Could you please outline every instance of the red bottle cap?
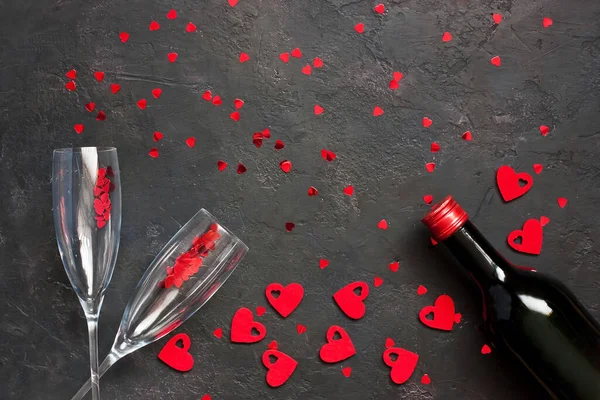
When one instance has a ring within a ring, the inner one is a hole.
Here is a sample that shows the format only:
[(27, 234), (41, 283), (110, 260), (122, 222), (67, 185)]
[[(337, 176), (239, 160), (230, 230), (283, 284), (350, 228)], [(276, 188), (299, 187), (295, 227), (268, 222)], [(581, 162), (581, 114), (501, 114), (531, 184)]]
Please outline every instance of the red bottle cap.
[(451, 196), (447, 196), (442, 202), (435, 204), (422, 220), (422, 221), (430, 230), (434, 238), (439, 241), (445, 240), (463, 226), (468, 219), (468, 215), (456, 201)]

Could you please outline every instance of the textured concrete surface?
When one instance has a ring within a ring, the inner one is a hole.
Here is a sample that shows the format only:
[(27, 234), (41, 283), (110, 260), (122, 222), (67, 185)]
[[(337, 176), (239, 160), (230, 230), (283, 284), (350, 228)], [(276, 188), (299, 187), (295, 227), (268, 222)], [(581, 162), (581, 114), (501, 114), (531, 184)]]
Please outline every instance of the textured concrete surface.
[[(433, 249), (419, 220), (427, 208), (421, 196), (455, 194), (476, 223), (511, 260), (553, 274), (566, 282), (599, 318), (600, 255), (598, 251), (600, 188), (600, 101), (600, 3), (595, 0), (552, 1), (528, 0), (397, 0), (386, 2), (387, 13), (375, 16), (370, 1), (242, 1), (233, 9), (225, 1), (105, 0), (91, 2), (24, 0), (0, 2), (0, 179), (0, 399), (63, 399), (71, 397), (88, 375), (87, 335), (83, 314), (61, 265), (53, 232), (50, 176), (52, 149), (65, 146), (108, 145), (119, 148), (123, 188), (123, 228), (119, 258), (101, 315), (100, 353), (108, 351), (124, 307), (144, 268), (167, 240), (201, 207), (207, 208), (246, 242), (252, 251), (221, 291), (178, 331), (189, 333), (197, 366), (187, 374), (175, 373), (155, 358), (166, 338), (120, 361), (102, 380), (103, 396), (110, 399), (198, 399), (209, 392), (213, 399), (536, 399), (544, 396), (526, 373), (498, 354), (481, 356), (480, 315), (475, 293), (441, 249)], [(233, 345), (226, 339), (231, 317), (238, 307), (265, 305), (264, 286), (272, 282), (301, 282), (307, 291), (302, 305), (285, 321), (271, 309), (260, 319), (269, 329), (264, 342), (248, 346)], [(376, 274), (386, 281), (371, 293), (365, 318), (349, 322), (330, 299), (335, 290), (356, 279), (371, 282)], [(494, 185), (495, 168), (506, 164), (531, 173), (534, 162), (545, 165), (528, 195), (504, 205)], [(429, 330), (417, 321), (418, 310), (444, 292), (453, 296), (463, 321), (451, 334)], [(530, 217), (549, 216), (542, 254), (534, 258), (513, 253), (505, 243), (507, 234)], [(297, 371), (282, 388), (268, 389), (260, 356), (272, 339), (300, 362)], [(381, 359), (386, 336), (421, 357), (410, 383), (394, 386)], [(323, 365), (317, 354), (331, 323), (345, 326), (357, 348), (358, 355), (340, 365)], [(251, 143), (252, 133), (270, 126), (273, 138), (257, 150)], [(164, 132), (158, 160), (148, 156), (154, 130)], [(107, 113), (107, 121), (97, 122), (83, 107), (90, 100)], [(307, 77), (299, 69), (317, 55), (326, 65)], [(78, 72), (76, 92), (66, 92), (64, 73), (74, 67)], [(277, 56), (298, 46), (304, 58), (284, 65)], [(207, 88), (223, 97), (223, 106), (215, 107), (200, 98)], [(238, 124), (228, 119), (236, 96), (245, 101)], [(391, 92), (387, 85), (395, 69), (406, 74), (399, 90)], [(329, 164), (319, 157), (322, 147), (335, 151), (339, 158)], [(284, 157), (293, 161), (293, 173), (283, 174), (277, 166)], [(91, 75), (96, 69), (106, 72), (105, 83), (98, 84)], [(495, 27), (490, 13), (501, 12), (505, 21)], [(223, 174), (216, 170), (218, 158), (231, 164)], [(225, 329), (225, 337), (218, 341), (211, 333), (217, 326)], [(433, 120), (433, 127), (424, 130), (420, 122), (425, 114)], [(74, 123), (86, 123), (85, 132), (78, 137), (73, 130)], [(131, 32), (129, 43), (119, 43), (118, 31)], [(541, 123), (553, 128), (547, 138), (538, 134)], [(341, 192), (348, 183), (356, 187), (352, 199)], [(154, 100), (149, 92), (155, 87), (163, 88), (162, 98)], [(275, 138), (287, 143), (280, 153), (272, 149)], [(240, 160), (249, 168), (243, 176), (234, 173)], [(402, 261), (398, 273), (388, 271), (388, 262)], [(245, 50), (252, 60), (241, 65), (236, 57)], [(198, 33), (185, 33), (188, 20), (198, 25)], [(379, 119), (371, 116), (375, 104), (386, 110)], [(383, 217), (391, 224), (386, 232), (375, 227)], [(466, 129), (474, 133), (472, 143), (459, 139)], [(196, 148), (188, 149), (183, 140), (196, 135)], [(548, 30), (540, 26), (544, 15), (555, 21)], [(159, 32), (147, 30), (152, 18), (161, 23)], [(121, 92), (112, 96), (107, 85), (121, 83)], [(326, 108), (320, 117), (311, 112), (315, 102)], [(556, 197), (568, 197), (567, 208), (557, 208)], [(180, 14), (171, 22), (164, 16), (171, 7)], [(140, 111), (135, 102), (145, 96), (149, 108)], [(424, 297), (415, 295), (419, 283), (430, 289)], [(433, 156), (428, 149), (434, 139), (442, 150)], [(178, 61), (170, 65), (165, 54), (178, 51)], [(362, 36), (352, 30), (359, 21), (367, 26)], [(454, 41), (442, 44), (442, 32), (451, 31)], [(499, 54), (503, 65), (496, 69), (488, 61)], [(318, 198), (305, 195), (310, 184), (319, 190)], [(330, 259), (330, 267), (320, 271), (318, 258)], [(428, 175), (423, 165), (436, 161), (436, 171)], [(350, 379), (341, 375), (341, 366), (353, 367)], [(428, 387), (419, 382), (424, 372), (433, 380)], [(292, 234), (284, 231), (286, 221), (297, 223)], [(296, 334), (296, 323), (307, 325), (306, 334)]]

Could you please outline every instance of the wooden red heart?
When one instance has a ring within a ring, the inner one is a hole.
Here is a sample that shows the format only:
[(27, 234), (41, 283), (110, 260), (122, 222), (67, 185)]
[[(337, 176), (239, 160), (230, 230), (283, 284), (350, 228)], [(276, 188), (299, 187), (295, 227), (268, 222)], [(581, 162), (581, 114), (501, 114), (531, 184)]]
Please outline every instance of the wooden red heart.
[[(292, 283), (284, 287), (284, 286), (278, 283), (271, 283), (266, 287), (266, 291), (265, 293), (268, 301), (275, 310), (284, 318), (288, 317), (299, 305), (304, 295), (304, 289), (299, 283)], [(273, 292), (279, 292), (279, 297), (274, 297)]]
[[(336, 363), (349, 358), (356, 354), (355, 348), (348, 334), (343, 328), (334, 325), (329, 328), (326, 335), (327, 343), (322, 346), (319, 353), (321, 360), (327, 363)], [(336, 332), (340, 337), (339, 339), (335, 339)]]
[[(255, 343), (260, 341), (266, 336), (266, 329), (264, 325), (258, 322), (254, 321), (252, 312), (247, 308), (240, 308), (235, 314), (232, 320), (230, 339), (235, 343)], [(252, 334), (253, 329), (259, 332), (256, 336)]]
[[(519, 252), (536, 255), (540, 254), (542, 248), (543, 234), (543, 229), (539, 220), (535, 219), (530, 219), (525, 222), (522, 230), (515, 230), (510, 233), (507, 238), (509, 246)], [(521, 244), (516, 243), (517, 238), (521, 238)]]
[[(427, 306), (422, 309), (419, 314), (419, 317), (422, 323), (431, 328), (447, 331), (451, 331), (456, 320), (454, 302), (450, 296), (444, 294), (437, 298), (433, 306)], [(434, 315), (432, 320), (425, 318), (431, 313)]]
[[(390, 376), (393, 382), (397, 384), (403, 384), (411, 377), (416, 367), (419, 357), (416, 353), (411, 352), (401, 348), (392, 347), (385, 350), (383, 354), (383, 359), (386, 365), (391, 366)], [(396, 360), (392, 360), (392, 354), (397, 356)]]
[[(368, 297), (369, 289), (367, 283), (359, 281), (349, 284), (334, 294), (333, 297), (336, 303), (339, 307), (349, 318), (357, 320), (364, 316), (366, 309), (363, 301)], [(359, 295), (353, 291), (358, 288), (362, 289)]]
[[(194, 359), (188, 351), (191, 345), (191, 341), (188, 335), (183, 332), (172, 337), (165, 345), (158, 355), (158, 358), (166, 364), (177, 371), (184, 372), (190, 371), (193, 367), (194, 363)], [(177, 345), (178, 341), (182, 341), (183, 347)]]
[[(268, 349), (263, 353), (262, 358), (263, 365), (268, 369), (266, 376), (267, 383), (272, 387), (278, 387), (284, 384), (291, 376), (295, 370), (298, 364), (298, 362), (288, 355), (276, 349)], [(275, 358), (275, 362), (271, 362), (271, 357)]]
[[(523, 172), (518, 173), (514, 171), (514, 169), (509, 166), (501, 166), (497, 172), (496, 178), (499, 191), (505, 202), (511, 201), (525, 194), (532, 187), (533, 181), (530, 174)], [(519, 183), (521, 180), (527, 182), (522, 187)]]

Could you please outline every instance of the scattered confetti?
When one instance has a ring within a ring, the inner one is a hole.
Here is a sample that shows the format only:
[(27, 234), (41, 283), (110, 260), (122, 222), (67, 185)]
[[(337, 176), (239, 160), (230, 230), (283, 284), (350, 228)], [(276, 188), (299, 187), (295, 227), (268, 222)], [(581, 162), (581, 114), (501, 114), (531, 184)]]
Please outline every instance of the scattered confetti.
[(543, 135), (541, 136), (545, 136), (549, 133), (550, 129), (549, 127), (545, 125), (541, 125), (539, 128), (540, 132)]
[(267, 347), (269, 349), (276, 349), (278, 348), (278, 344), (277, 341), (274, 340), (270, 342)]
[(239, 163), (237, 167), (237, 174), (242, 174), (246, 172), (247, 170), (246, 166), (244, 164), (240, 163)]
[(157, 99), (160, 98), (160, 97), (162, 93), (162, 89), (160, 88), (154, 88), (153, 90), (152, 88), (152, 93), (153, 97)]
[(102, 121), (106, 120), (106, 115), (103, 111), (99, 111), (97, 114), (96, 118), (98, 121)]
[[(266, 287), (265, 294), (268, 301), (275, 310), (284, 318), (286, 318), (298, 307), (302, 300), (304, 295), (304, 288), (298, 283), (291, 283), (286, 286), (284, 286), (278, 283), (271, 283)], [(278, 295), (276, 298), (274, 294)]]
[(341, 371), (343, 375), (347, 378), (349, 378), (350, 377), (352, 372), (352, 368), (350, 367), (343, 367)]
[(255, 343), (260, 341), (266, 336), (266, 329), (264, 325), (254, 320), (252, 312), (247, 308), (241, 307), (243, 308), (238, 309), (234, 315), (232, 320), (230, 338), (231, 342), (236, 343)]
[(228, 0), (228, 2), (231, 7), (235, 7), (237, 5), (238, 1), (239, 0)]
[(378, 4), (374, 7), (374, 11), (378, 14), (383, 14), (385, 12), (385, 8), (384, 4)]
[(240, 119), (240, 113), (239, 111), (235, 111), (230, 114), (230, 117), (233, 121), (238, 122)]
[(493, 15), (492, 13), (492, 18), (495, 24), (500, 24), (501, 20), (502, 22), (503, 16), (501, 14), (495, 13)]
[[(541, 223), (537, 219), (531, 218), (524, 223), (522, 231), (518, 229), (509, 233), (507, 240), (510, 247), (519, 252), (534, 255), (539, 255), (542, 249), (543, 235), (543, 231)], [(520, 239), (520, 243), (516, 243), (518, 239)]]
[(396, 261), (389, 263), (388, 268), (393, 272), (397, 272), (399, 268), (400, 264), (400, 262)]
[(278, 140), (275, 141), (275, 143), (274, 147), (276, 150), (280, 150), (284, 148), (285, 146), (284, 142), (278, 139)]
[(547, 28), (553, 25), (553, 20), (547, 17), (544, 17), (542, 21), (542, 24), (544, 28)]
[(155, 31), (160, 29), (160, 24), (156, 21), (153, 20), (150, 24), (149, 27), (150, 31)]
[(224, 161), (222, 160), (218, 160), (217, 165), (219, 171), (223, 171), (227, 168), (228, 164)]
[(75, 130), (77, 134), (81, 134), (84, 130), (84, 125), (82, 124), (75, 124), (74, 126), (74, 130)]
[(205, 91), (202, 96), (202, 98), (206, 101), (211, 101), (213, 97), (211, 91)]
[(421, 383), (427, 385), (429, 385), (431, 382), (431, 380), (428, 374), (424, 374), (421, 379)]
[(270, 130), (269, 128), (265, 128), (261, 133), (262, 133), (263, 137), (267, 139), (271, 137)]
[(324, 269), (329, 265), (329, 261), (326, 259), (320, 259), (319, 261), (319, 265), (320, 269)]
[(315, 68), (319, 68), (323, 67), (324, 63), (323, 62), (319, 57), (315, 57), (313, 61), (313, 67)]
[(302, 53), (300, 49), (299, 48), (295, 48), (291, 53), (292, 57), (299, 58), (303, 57), (302, 56)]
[(534, 164), (533, 167), (533, 169), (536, 174), (540, 174), (542, 172), (543, 168), (544, 167), (540, 164)]
[(291, 161), (287, 160), (284, 160), (280, 162), (280, 167), (283, 172), (288, 173), (290, 172), (292, 168), (292, 164)]
[(124, 43), (128, 41), (130, 37), (130, 34), (126, 32), (120, 32), (119, 35), (120, 40)]
[(164, 136), (161, 132), (157, 131), (156, 130), (153, 134), (153, 140), (156, 142), (160, 141)]
[(167, 13), (166, 18), (172, 20), (177, 18), (177, 15), (176, 10), (172, 9)]
[(98, 82), (102, 82), (104, 80), (105, 74), (104, 72), (98, 71), (94, 73), (94, 76)]
[(486, 355), (491, 353), (492, 351), (490, 347), (486, 344), (484, 344), (481, 349), (481, 354), (482, 354)]
[[(416, 367), (419, 357), (416, 353), (411, 352), (401, 348), (392, 347), (385, 350), (383, 354), (383, 358), (384, 362), (387, 366), (391, 367), (390, 376), (393, 382), (397, 384), (403, 384), (411, 377)], [(391, 358), (395, 354), (395, 360)]]
[(218, 328), (213, 331), (213, 334), (216, 338), (221, 339), (223, 335), (223, 331), (222, 328)]
[(430, 205), (431, 204), (433, 200), (433, 196), (431, 195), (425, 195), (423, 198), (424, 202), (428, 205)]
[(550, 219), (549, 218), (545, 216), (541, 216), (540, 219), (540, 223), (542, 227), (546, 226), (550, 221)]
[(244, 102), (244, 101), (238, 98), (236, 98), (233, 103), (236, 110), (238, 110), (242, 108), (245, 103)]
[[(342, 288), (332, 296), (335, 302), (345, 315), (352, 319), (357, 320), (362, 318), (366, 312), (366, 308), (363, 301), (368, 297), (369, 291), (369, 286), (364, 282), (358, 281), (349, 284)], [(360, 294), (355, 293), (355, 289), (360, 289)]]
[(311, 186), (308, 190), (308, 196), (316, 196), (318, 195), (318, 191), (315, 187)]
[[(523, 172), (517, 173), (511, 166), (501, 166), (498, 170), (496, 176), (497, 185), (501, 195), (505, 202), (509, 202), (517, 198), (522, 196), (529, 191), (533, 183), (533, 179), (530, 174)], [(524, 185), (520, 184), (524, 181)]]
[(386, 348), (390, 348), (394, 346), (395, 344), (394, 340), (388, 337), (385, 341), (385, 346)]
[(253, 134), (253, 138), (252, 141), (255, 146), (255, 147), (259, 148), (262, 146), (264, 137), (263, 137), (262, 133), (258, 132), (257, 132)]
[[(425, 325), (431, 328), (446, 331), (451, 331), (456, 321), (457, 323), (457, 314), (455, 314), (455, 308), (453, 299), (449, 296), (444, 294), (437, 298), (433, 306), (426, 306), (420, 311), (419, 316), (420, 321)], [(433, 313), (433, 318), (428, 320), (427, 316)]]
[(357, 33), (362, 34), (364, 31), (364, 27), (365, 27), (364, 23), (357, 23), (354, 27), (354, 29)]
[(495, 66), (498, 67), (501, 65), (501, 60), (499, 56), (493, 56), (495, 57), (491, 58), (490, 63)]
[(566, 205), (568, 201), (567, 199), (563, 197), (559, 197), (557, 200), (558, 204), (560, 208), (564, 208)]
[(319, 352), (319, 355), (322, 361), (328, 363), (336, 363), (347, 359), (356, 354), (355, 348), (347, 332), (339, 326), (333, 325), (327, 330), (326, 337), (327, 342), (322, 346)]
[(85, 105), (86, 110), (89, 112), (91, 112), (95, 110), (95, 103), (91, 102)]
[(191, 33), (191, 32), (195, 32), (197, 31), (197, 27), (194, 23), (190, 22), (186, 25), (186, 32)]
[(335, 153), (331, 151), (326, 149), (322, 149), (321, 151), (321, 155), (323, 159), (330, 162), (336, 159), (336, 155)]
[(462, 139), (466, 141), (471, 141), (472, 139), (472, 135), (470, 131), (463, 132)]
[(147, 107), (147, 100), (143, 98), (144, 99), (140, 99), (137, 103), (138, 107), (143, 110), (144, 109)]
[(169, 62), (173, 63), (177, 60), (178, 56), (179, 55), (175, 52), (171, 52), (167, 55)]
[(426, 163), (425, 167), (428, 172), (431, 173), (434, 171), (435, 167), (436, 166), (434, 162), (428, 162), (430, 163)]
[(285, 224), (285, 228), (287, 232), (293, 232), (291, 231), (295, 228), (295, 224), (292, 222), (286, 222)]
[(349, 196), (352, 196), (354, 192), (354, 187), (351, 185), (350, 185), (343, 189), (343, 191), (344, 193)]
[(159, 152), (157, 148), (152, 148), (149, 152), (150, 157), (154, 158), (158, 158), (159, 154)]
[(423, 117), (422, 122), (423, 127), (426, 128), (430, 127), (432, 125), (432, 121), (431, 119), (427, 117)]
[(241, 52), (239, 56), (239, 59), (240, 63), (244, 63), (250, 60), (250, 56), (246, 53), (245, 52)]
[[(179, 333), (171, 338), (162, 349), (158, 355), (159, 359), (166, 364), (177, 371), (184, 372), (190, 371), (193, 368), (194, 360), (192, 356), (189, 352), (191, 345), (191, 341), (188, 335), (184, 333)], [(181, 341), (183, 345), (182, 348), (176, 344)]]
[(393, 73), (393, 80), (400, 82), (403, 78), (403, 74), (400, 72), (396, 71), (394, 72)]
[(444, 33), (442, 37), (442, 41), (444, 42), (448, 42), (452, 40), (452, 35), (448, 32), (444, 32)]
[(419, 285), (417, 290), (417, 294), (420, 296), (426, 294), (428, 290), (427, 289), (425, 286), (421, 285)]
[(373, 110), (373, 116), (377, 117), (382, 115), (384, 114), (384, 110), (380, 107), (379, 106), (375, 106)]
[(389, 88), (392, 90), (395, 90), (399, 88), (399, 82), (396, 80), (391, 80), (389, 84)]
[(321, 115), (324, 111), (323, 107), (319, 106), (321, 105), (316, 104), (314, 107), (314, 114), (317, 115)]
[(222, 105), (222, 100), (220, 96), (218, 95), (217, 95), (212, 98), (212, 104), (216, 106), (218, 106)]
[(383, 283), (383, 279), (380, 277), (376, 276), (374, 279), (374, 283), (373, 284), (375, 288), (380, 287)]
[(65, 88), (70, 91), (74, 91), (76, 88), (76, 83), (74, 81), (70, 81), (65, 84)]
[(307, 75), (311, 75), (312, 71), (312, 66), (311, 68), (310, 64), (308, 64), (304, 66), (301, 71), (302, 71), (303, 74)]
[(435, 153), (439, 151), (440, 149), (440, 145), (436, 142), (432, 142), (431, 147), (430, 149), (432, 153)]
[(77, 74), (75, 69), (72, 69), (65, 74), (66, 76), (67, 77), (72, 80), (76, 79)]
[(111, 84), (110, 87), (112, 93), (115, 94), (119, 92), (121, 88), (122, 87), (118, 84)]
[(266, 312), (266, 308), (262, 306), (257, 306), (255, 310), (256, 314), (260, 317), (264, 315)]
[(206, 394), (199, 400), (212, 400), (211, 396), (209, 395), (211, 394)]
[(279, 55), (279, 57), (284, 63), (288, 63), (290, 58), (290, 54), (288, 52), (284, 52)]
[(388, 228), (388, 222), (384, 219), (382, 219), (377, 225), (378, 228), (382, 230), (387, 230)]
[(185, 140), (187, 141), (185, 141), (188, 147), (192, 148), (194, 147), (196, 142), (196, 138), (194, 137), (190, 137)]
[[(268, 349), (263, 353), (262, 358), (263, 365), (268, 369), (266, 376), (267, 384), (272, 387), (278, 387), (284, 384), (291, 376), (295, 370), (298, 364), (298, 362), (288, 355), (276, 349)], [(270, 360), (274, 358), (274, 363)]]
[(297, 332), (298, 334), (302, 334), (306, 332), (307, 328), (302, 324), (297, 324)]

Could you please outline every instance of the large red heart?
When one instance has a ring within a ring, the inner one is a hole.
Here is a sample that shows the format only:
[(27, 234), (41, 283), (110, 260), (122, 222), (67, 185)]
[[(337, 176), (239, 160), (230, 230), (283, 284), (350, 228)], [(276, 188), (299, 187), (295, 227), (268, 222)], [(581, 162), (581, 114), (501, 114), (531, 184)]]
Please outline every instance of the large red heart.
[[(419, 317), (422, 323), (431, 328), (448, 331), (451, 331), (455, 322), (459, 319), (458, 314), (455, 314), (454, 302), (450, 296), (444, 294), (437, 298), (433, 306), (427, 306), (422, 309), (419, 314)], [(433, 319), (429, 319), (425, 318), (431, 313), (433, 313)]]
[[(320, 356), (321, 360), (327, 363), (336, 363), (349, 358), (356, 354), (355, 348), (349, 336), (343, 328), (334, 325), (329, 328), (326, 335), (327, 343), (322, 346), (320, 350)], [(339, 339), (335, 339), (336, 332), (340, 337)]]
[[(186, 372), (192, 369), (194, 364), (194, 359), (188, 351), (191, 345), (190, 337), (183, 332), (172, 337), (163, 348), (158, 355), (159, 359), (174, 369), (181, 372)], [(176, 344), (181, 340), (183, 343), (183, 347), (180, 347)]]
[[(517, 173), (509, 166), (502, 166), (498, 169), (496, 179), (499, 190), (505, 202), (511, 201), (523, 195), (528, 191), (529, 191), (533, 183), (531, 175), (524, 172)], [(519, 185), (520, 179), (526, 182), (524, 186)]]
[[(240, 308), (235, 314), (232, 321), (230, 338), (233, 343), (254, 343), (263, 339), (266, 334), (266, 329), (264, 325), (258, 322), (254, 321), (252, 312), (247, 308)], [(258, 333), (257, 335), (253, 335), (252, 330), (255, 328)]]
[[(284, 287), (284, 286), (278, 283), (272, 283), (267, 286), (266, 293), (267, 300), (280, 315), (285, 318), (291, 314), (295, 310), (302, 300), (304, 293), (303, 287), (297, 283), (292, 283)], [(279, 296), (274, 298), (273, 292), (279, 292)]]
[[(364, 282), (359, 282), (349, 284), (334, 294), (333, 297), (335, 301), (340, 308), (348, 317), (356, 320), (361, 318), (365, 315), (366, 308), (363, 301), (368, 297), (369, 291), (368, 285)], [(360, 294), (355, 294), (354, 289), (361, 288)]]
[[(536, 219), (530, 219), (525, 222), (522, 230), (513, 230), (508, 236), (508, 244), (515, 250), (524, 253), (536, 255), (540, 254), (542, 248), (543, 234), (543, 229), (541, 223)], [(516, 243), (517, 238), (521, 238), (521, 244)]]
[[(401, 348), (396, 348), (392, 347), (385, 350), (383, 354), (383, 359), (386, 365), (391, 366), (390, 376), (393, 382), (397, 384), (403, 384), (411, 377), (416, 367), (419, 358), (418, 354), (406, 350)], [(392, 360), (392, 354), (397, 356), (396, 360)]]
[[(298, 362), (288, 355), (276, 349), (268, 349), (263, 353), (262, 358), (263, 365), (268, 369), (266, 376), (266, 380), (270, 387), (278, 387), (284, 384), (288, 380), (295, 370), (298, 364)], [(271, 362), (271, 357), (275, 358), (275, 362)]]

